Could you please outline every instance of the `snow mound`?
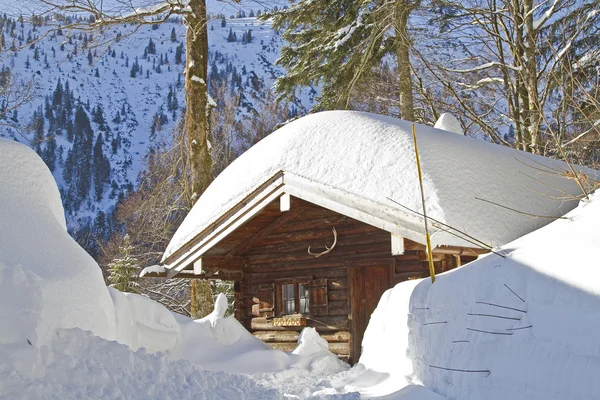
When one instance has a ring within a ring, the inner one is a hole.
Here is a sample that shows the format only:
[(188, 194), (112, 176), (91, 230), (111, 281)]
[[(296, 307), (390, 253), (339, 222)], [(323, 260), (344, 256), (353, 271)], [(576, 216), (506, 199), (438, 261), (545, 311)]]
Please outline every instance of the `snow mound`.
[(459, 121), (452, 114), (448, 113), (442, 113), (434, 125), (434, 128), (451, 132), (461, 135), (464, 135), (463, 129)]
[(371, 374), (386, 375), (379, 384), (363, 390), (366, 395), (394, 393), (409, 383), (420, 384), (450, 399), (583, 399), (596, 398), (600, 390), (600, 345), (596, 334), (600, 329), (600, 271), (593, 259), (593, 249), (600, 248), (600, 194), (596, 194), (562, 219), (502, 247), (505, 258), (491, 254), (458, 269), (439, 275), (433, 285), (427, 280), (403, 282), (384, 294), (372, 316), (363, 341), (363, 353), (359, 363)]
[(361, 398), (357, 392), (347, 391), (340, 392), (331, 381), (330, 376), (343, 373), (349, 369), (348, 364), (343, 362), (328, 350), (327, 341), (319, 336), (314, 328), (307, 327), (303, 329), (298, 339), (298, 347), (290, 355), (290, 365), (286, 368), (271, 374), (253, 374), (254, 378), (260, 383), (268, 387), (277, 387), (287, 398), (297, 398), (342, 399), (348, 400)]
[[(401, 230), (401, 235), (421, 243), (425, 242), (422, 221), (389, 199), (415, 210), (422, 210), (411, 123), (393, 118), (353, 111), (329, 111), (309, 115), (288, 124), (265, 138), (238, 158), (218, 176), (202, 195), (174, 235), (163, 256), (163, 263), (186, 242), (202, 232), (210, 232), (211, 224), (226, 211), (241, 202), (262, 184), (281, 171), (289, 175), (285, 185), (293, 185), (292, 176), (300, 178), (302, 191), (335, 202), (349, 201), (344, 205), (385, 219), (388, 229)], [(577, 201), (563, 201), (564, 193), (580, 194), (580, 188), (571, 180), (557, 176), (557, 171), (567, 171), (567, 164), (467, 137), (455, 135), (425, 125), (416, 125), (419, 149), (423, 171), (423, 183), (429, 216), (459, 229), (491, 245), (502, 245), (548, 223), (549, 219), (529, 217), (484, 201), (490, 201), (536, 215), (562, 215), (576, 206)], [(432, 241), (437, 245), (473, 246), (469, 242), (449, 233), (444, 229), (431, 227)], [(595, 176), (596, 171), (585, 171)], [(552, 173), (541, 173), (545, 169)]]
[[(78, 329), (59, 330), (53, 340), (39, 351), (31, 346), (20, 347), (0, 345), (0, 374), (3, 378), (0, 385), (0, 399), (36, 399), (59, 400), (73, 399), (84, 400), (115, 399), (141, 400), (154, 399), (232, 399), (282, 399), (276, 390), (263, 387), (248, 377), (220, 372), (207, 371), (186, 361), (170, 361), (162, 355), (150, 355), (143, 351), (133, 352), (126, 346), (99, 338)], [(19, 368), (15, 368), (15, 364), (6, 360), (25, 360)]]
[(328, 352), (328, 344), (326, 340), (320, 337), (318, 333), (315, 328), (308, 327), (304, 328), (298, 338), (298, 346), (292, 353), (296, 355), (308, 356), (325, 352)]
[(219, 370), (236, 373), (270, 372), (279, 371), (291, 365), (293, 361), (288, 354), (281, 351), (275, 350), (249, 333), (234, 317), (224, 317), (227, 306), (227, 300), (225, 294), (220, 294), (216, 299), (214, 311), (206, 317), (196, 320), (191, 319), (177, 314), (173, 314), (180, 327), (181, 336), (180, 342), (170, 355), (174, 359), (180, 359), (187, 360), (211, 370)]
[(115, 339), (120, 343), (128, 345), (134, 351), (143, 348), (150, 353), (161, 352), (170, 352), (177, 346), (180, 336), (180, 327), (172, 313), (162, 305), (148, 298), (136, 294), (124, 293), (109, 287), (109, 291), (115, 305), (117, 334)]
[(111, 339), (115, 336), (115, 320), (114, 307), (97, 264), (67, 233), (65, 219), (58, 189), (49, 170), (34, 151), (23, 145), (0, 138), (0, 186), (2, 190), (0, 198), (0, 286), (3, 300), (0, 304), (0, 313), (3, 327), (0, 331), (0, 343), (31, 343), (36, 346), (46, 343), (56, 328), (79, 328), (92, 331), (96, 335)]

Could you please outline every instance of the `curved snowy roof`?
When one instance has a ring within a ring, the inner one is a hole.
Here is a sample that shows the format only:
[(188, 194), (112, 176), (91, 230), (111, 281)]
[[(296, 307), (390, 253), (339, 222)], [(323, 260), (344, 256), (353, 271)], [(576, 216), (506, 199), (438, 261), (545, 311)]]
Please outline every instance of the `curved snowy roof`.
[[(184, 245), (214, 229), (214, 223), (235, 207), (246, 203), (278, 175), (280, 179), (280, 191), (312, 201), (335, 211), (358, 210), (358, 215), (374, 217), (373, 221), (365, 217), (363, 221), (424, 244), (423, 224), (419, 216), (394, 203), (398, 203), (413, 210), (422, 210), (411, 125), (408, 121), (366, 113), (349, 111), (329, 111), (306, 116), (284, 126), (245, 152), (219, 175), (199, 199), (179, 228), (166, 249), (163, 260), (169, 265)], [(573, 199), (565, 200), (565, 194), (582, 194), (575, 182), (558, 176), (556, 172), (567, 171), (564, 163), (419, 124), (416, 127), (428, 216), (456, 228), (481, 241), (496, 246), (509, 242), (551, 221), (546, 218), (533, 218), (478, 199), (484, 199), (531, 214), (560, 216), (577, 205)], [(434, 226), (432, 240), (434, 245), (453, 245), (474, 247), (466, 236)]]

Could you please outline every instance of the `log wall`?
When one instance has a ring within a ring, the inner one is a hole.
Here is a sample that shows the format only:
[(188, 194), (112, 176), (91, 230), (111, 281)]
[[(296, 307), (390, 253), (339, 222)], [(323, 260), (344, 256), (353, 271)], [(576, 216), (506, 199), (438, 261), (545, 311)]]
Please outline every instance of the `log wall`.
[[(295, 199), (293, 207), (303, 207), (302, 211), (294, 218), (286, 222), (256, 243), (242, 255), (245, 261), (244, 278), (239, 289), (243, 291), (243, 304), (238, 313), (252, 333), (275, 348), (287, 351), (293, 350), (297, 345), (298, 336), (303, 327), (290, 327), (274, 326), (273, 319), (278, 313), (278, 301), (277, 284), (290, 282), (295, 279), (299, 282), (321, 282), (319, 294), (326, 297), (326, 305), (318, 306), (311, 302), (311, 314), (307, 317), (306, 326), (314, 327), (329, 343), (330, 351), (346, 359), (350, 356), (350, 341), (349, 318), (350, 309), (348, 279), (348, 266), (350, 262), (363, 259), (390, 258), (391, 252), (390, 235), (386, 232), (334, 212)], [(320, 252), (333, 243), (332, 227), (337, 231), (337, 244), (329, 254), (318, 257), (308, 254), (308, 245), (312, 252)], [(274, 281), (272, 295), (268, 288)]]
[[(356, 266), (367, 268), (371, 265), (390, 265), (390, 286), (405, 280), (425, 277), (430, 274), (423, 245), (405, 241), (405, 254), (400, 256), (392, 256), (390, 233), (334, 212), (294, 198), (292, 205), (293, 214), (287, 215), (281, 222), (271, 221), (269, 225), (275, 227), (270, 232), (251, 226), (243, 228), (249, 232), (259, 232), (256, 238), (236, 244), (234, 248), (243, 249), (242, 253), (228, 254), (244, 257), (243, 280), (236, 283), (236, 317), (257, 337), (277, 349), (288, 351), (295, 349), (302, 326), (275, 326), (274, 321), (281, 313), (281, 284), (292, 283), (308, 283), (311, 289), (310, 315), (306, 316), (306, 326), (313, 327), (328, 341), (330, 350), (342, 358), (358, 358), (356, 347), (352, 351), (351, 325), (349, 268)], [(455, 256), (448, 254), (435, 254), (436, 271), (441, 272), (456, 267), (460, 262)], [(315, 252), (320, 252), (333, 243), (332, 227), (337, 230), (337, 244), (331, 252), (318, 257), (308, 254), (308, 245)], [(261, 224), (261, 219), (249, 223)]]

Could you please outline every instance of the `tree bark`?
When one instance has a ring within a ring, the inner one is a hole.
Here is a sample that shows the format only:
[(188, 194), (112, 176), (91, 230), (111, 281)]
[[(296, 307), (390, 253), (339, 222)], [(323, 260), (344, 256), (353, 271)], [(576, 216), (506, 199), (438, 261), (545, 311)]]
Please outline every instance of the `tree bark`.
[[(208, 56), (208, 36), (205, 0), (191, 0), (189, 4), (192, 12), (185, 16), (185, 23), (187, 27), (186, 38), (185, 106), (184, 129), (187, 141), (192, 187), (192, 201), (196, 200), (210, 184), (212, 163), (209, 146), (210, 130), (210, 113), (212, 107), (210, 103), (207, 84)], [(192, 318), (200, 318), (208, 314), (212, 306), (211, 290), (208, 281), (192, 280), (190, 287), (190, 295), (191, 299), (190, 310)]]
[(205, 0), (191, 0), (189, 4), (192, 12), (184, 17), (187, 26), (186, 41), (186, 53), (185, 94), (186, 107), (184, 123), (184, 128), (187, 138), (192, 185), (192, 193), (195, 198), (199, 197), (208, 186), (211, 180), (211, 171), (212, 163), (209, 146), (210, 128), (210, 116), (211, 106), (209, 102), (207, 83), (208, 55), (208, 37)]
[(408, 121), (415, 121), (413, 98), (411, 73), (409, 53), (410, 47), (410, 42), (407, 28), (409, 15), (414, 6), (409, 4), (404, 0), (396, 1), (395, 14), (396, 53), (397, 59), (397, 69), (399, 84), (399, 98), (401, 118)]
[(529, 127), (529, 141), (527, 151), (538, 154), (540, 154), (541, 136), (540, 129), (542, 118), (538, 87), (538, 73), (536, 56), (537, 50), (537, 33), (533, 25), (533, 16), (534, 6), (532, 0), (525, 0), (523, 3), (523, 14), (525, 17), (525, 67), (526, 78), (525, 83), (527, 89), (529, 104), (528, 115)]

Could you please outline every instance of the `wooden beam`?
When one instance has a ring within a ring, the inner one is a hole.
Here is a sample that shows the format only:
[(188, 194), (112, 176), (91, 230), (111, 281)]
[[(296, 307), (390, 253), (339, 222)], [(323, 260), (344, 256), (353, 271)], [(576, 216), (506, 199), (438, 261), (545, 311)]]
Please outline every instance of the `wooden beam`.
[[(142, 278), (170, 278), (172, 277), (168, 276), (168, 271), (164, 271), (166, 272), (151, 272), (144, 274)], [(177, 276), (177, 278), (190, 279), (197, 279), (197, 276), (191, 271), (185, 270), (187, 271), (181, 271)]]
[(290, 211), (291, 207), (291, 198), (289, 193), (284, 193), (284, 194), (280, 196), (280, 210), (281, 212), (285, 212)]
[(229, 255), (234, 256), (240, 256), (246, 252), (255, 244), (266, 237), (285, 223), (290, 220), (300, 215), (303, 209), (295, 206), (293, 209), (282, 214), (264, 227), (258, 232), (239, 244), (229, 252)]
[(161, 273), (147, 273), (143, 277), (154, 278), (172, 278), (195, 279), (211, 279), (234, 280), (241, 280), (243, 276), (244, 259), (242, 257), (220, 256), (206, 256), (194, 261), (192, 270), (184, 270), (180, 271), (172, 270), (167, 270)]
[(212, 280), (220, 280), (241, 281), (243, 278), (243, 271), (218, 271), (212, 274), (205, 273), (198, 275), (195, 274), (191, 271), (185, 270), (177, 273), (173, 276), (168, 276), (167, 272), (157, 273), (148, 273), (143, 276), (143, 278), (157, 278), (180, 279), (189, 279)]
[(229, 210), (220, 217), (214, 222), (208, 226), (165, 259), (162, 262), (174, 271), (169, 274), (174, 275), (180, 271), (185, 269), (191, 264), (198, 254), (203, 254), (221, 240), (250, 219), (283, 193), (283, 172), (280, 171), (260, 186), (245, 199)]
[(393, 233), (391, 233), (391, 251), (392, 255), (403, 255), (404, 253), (404, 239), (403, 237)]
[[(459, 255), (472, 256), (477, 256), (483, 254), (489, 253), (491, 251), (487, 249), (450, 246), (445, 246), (444, 245), (435, 247), (432, 251), (435, 254)], [(418, 250), (425, 251), (426, 249), (426, 245), (412, 241), (405, 238), (404, 241), (404, 250)]]

